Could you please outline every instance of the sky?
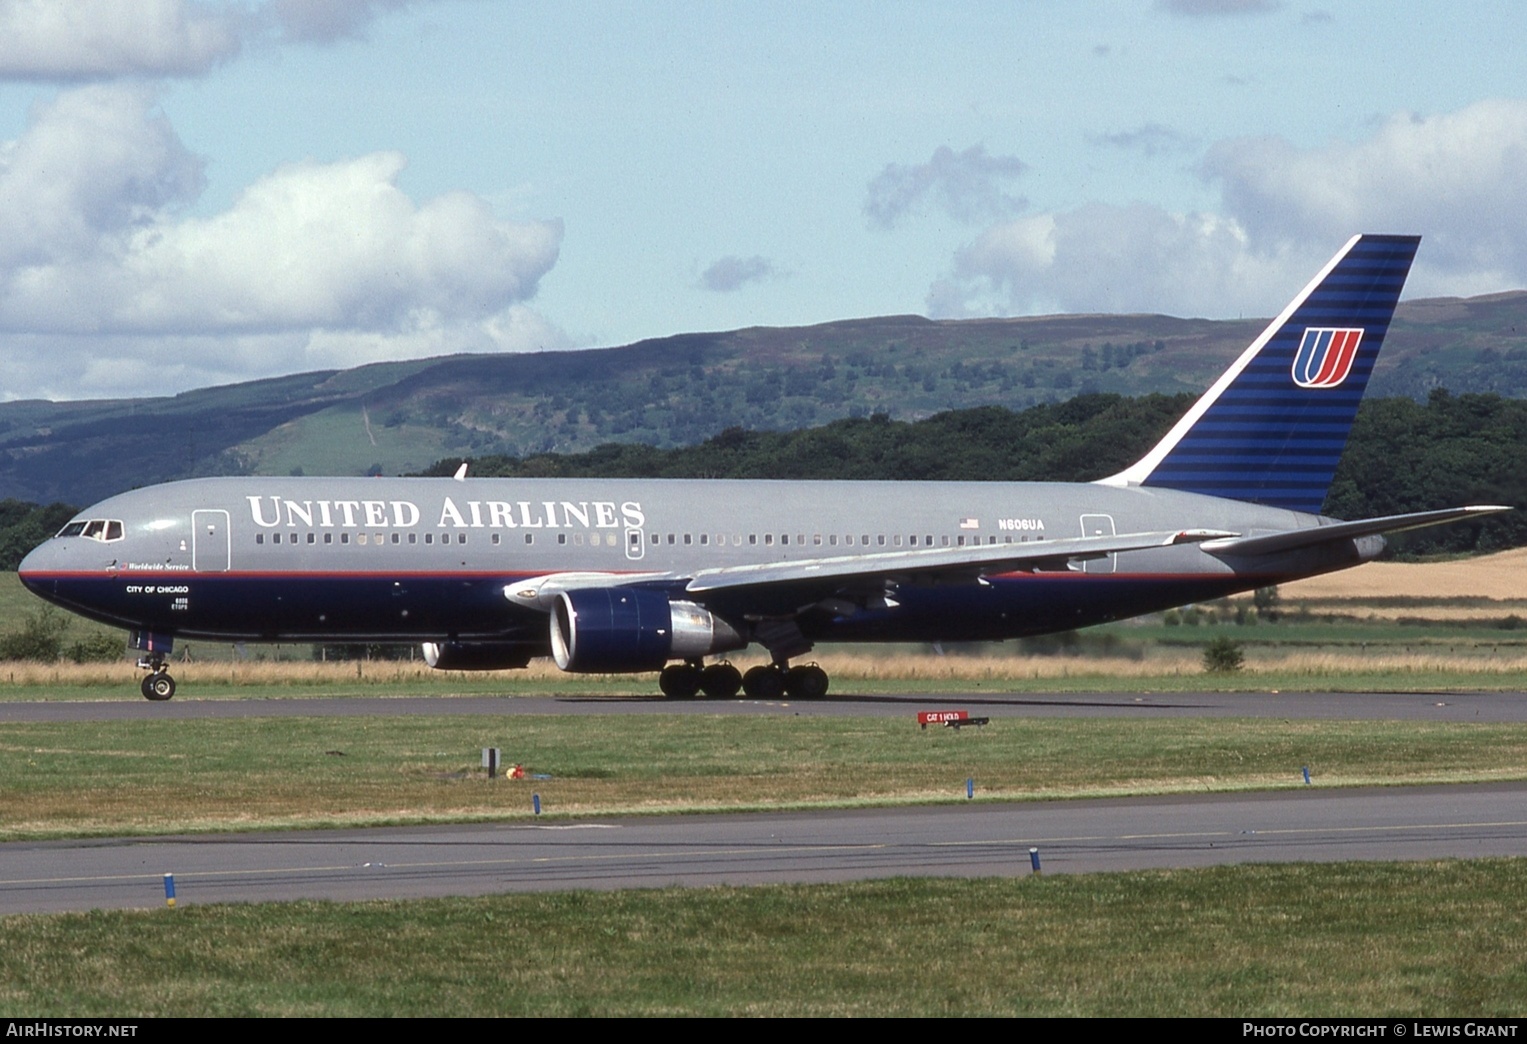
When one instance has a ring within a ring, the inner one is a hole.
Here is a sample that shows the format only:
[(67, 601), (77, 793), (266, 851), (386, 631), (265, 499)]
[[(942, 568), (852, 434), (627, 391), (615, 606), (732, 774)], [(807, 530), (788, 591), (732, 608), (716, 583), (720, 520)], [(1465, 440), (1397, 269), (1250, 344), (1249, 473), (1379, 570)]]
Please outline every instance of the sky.
[(1476, 295), (1527, 287), (1527, 8), (1514, 0), (1461, 5), (1390, 0), (1100, 0), (1096, 2), (502, 2), (487, 0), (0, 0), (0, 399), (135, 397), (289, 373), (459, 352), (510, 352), (608, 346), (691, 331), (797, 325), (893, 313), (949, 318), (1083, 312), (1148, 312), (1217, 318), (1274, 314), (1353, 233), (1419, 233), (1425, 238), (1405, 296)]

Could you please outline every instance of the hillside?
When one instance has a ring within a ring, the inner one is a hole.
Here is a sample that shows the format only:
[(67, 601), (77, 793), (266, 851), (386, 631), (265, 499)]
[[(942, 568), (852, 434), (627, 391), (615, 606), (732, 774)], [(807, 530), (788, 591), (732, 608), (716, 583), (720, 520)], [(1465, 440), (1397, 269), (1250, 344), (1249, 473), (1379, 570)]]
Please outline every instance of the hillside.
[[(1197, 392), (1207, 385), (1265, 324), (1265, 320), (1211, 321), (1148, 315), (1084, 315), (938, 322), (912, 316), (849, 320), (802, 328), (763, 328), (673, 336), (622, 347), (519, 355), (464, 355), (301, 374), (150, 399), (54, 403), (33, 401), (0, 403), (0, 498), (87, 503), (126, 488), (207, 474), (345, 474), (414, 472), (445, 456), (583, 451), (607, 442), (639, 442), (659, 446), (691, 444), (728, 428), (789, 430), (877, 412), (908, 421), (951, 409), (993, 404), (1019, 409), (1095, 391), (1130, 394)], [(1439, 299), (1402, 303), (1369, 394), (1423, 398), (1432, 387), (1527, 396), (1527, 291), (1465, 299)]]

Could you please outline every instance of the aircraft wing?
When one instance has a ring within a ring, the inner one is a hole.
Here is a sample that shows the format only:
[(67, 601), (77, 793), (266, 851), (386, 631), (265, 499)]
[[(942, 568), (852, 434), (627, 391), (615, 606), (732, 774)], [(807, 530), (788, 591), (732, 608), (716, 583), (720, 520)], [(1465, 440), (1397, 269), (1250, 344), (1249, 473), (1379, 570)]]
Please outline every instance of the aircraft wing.
[(1259, 536), (1232, 536), (1204, 541), (1201, 546), (1204, 551), (1218, 556), (1237, 555), (1264, 555), (1300, 549), (1337, 541), (1427, 527), (1512, 510), (1510, 506), (1490, 505), (1477, 505), (1343, 522)]
[(1017, 571), (1061, 571), (1070, 561), (1100, 558), (1113, 553), (1230, 538), (1238, 534), (1209, 530), (1176, 530), (1101, 537), (1083, 537), (1010, 544), (984, 545), (886, 552), (706, 569), (693, 574), (684, 590), (695, 595), (760, 586), (889, 579), (931, 582), (965, 581), (988, 574)]

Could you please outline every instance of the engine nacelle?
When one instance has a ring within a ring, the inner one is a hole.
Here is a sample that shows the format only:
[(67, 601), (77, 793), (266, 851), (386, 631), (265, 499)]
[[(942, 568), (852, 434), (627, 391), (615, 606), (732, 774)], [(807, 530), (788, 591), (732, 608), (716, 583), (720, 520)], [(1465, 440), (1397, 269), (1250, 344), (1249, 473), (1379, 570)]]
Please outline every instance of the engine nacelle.
[(533, 648), (520, 644), (480, 642), (447, 642), (443, 643), (423, 643), (422, 648), (423, 658), (430, 668), (445, 670), (477, 671), (525, 668), (535, 652)]
[(671, 600), (662, 592), (636, 588), (591, 588), (560, 592), (551, 611), (550, 634), (553, 657), (560, 670), (575, 672), (636, 672), (660, 670), (671, 658), (691, 659), (744, 647), (748, 642), (730, 625), (695, 603)]

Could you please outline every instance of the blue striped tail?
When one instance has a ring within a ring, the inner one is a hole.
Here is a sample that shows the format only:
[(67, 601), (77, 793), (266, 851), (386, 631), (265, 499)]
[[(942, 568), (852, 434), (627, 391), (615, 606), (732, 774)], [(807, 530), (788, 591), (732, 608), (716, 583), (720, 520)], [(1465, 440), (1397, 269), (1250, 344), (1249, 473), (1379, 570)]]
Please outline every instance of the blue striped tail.
[(1150, 453), (1137, 464), (1104, 482), (1168, 488), (1313, 513), (1320, 512), (1420, 240), (1420, 236), (1355, 236)]

